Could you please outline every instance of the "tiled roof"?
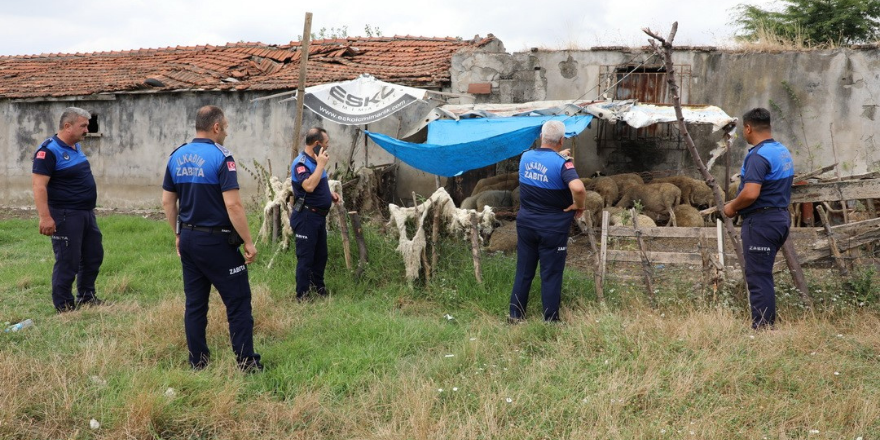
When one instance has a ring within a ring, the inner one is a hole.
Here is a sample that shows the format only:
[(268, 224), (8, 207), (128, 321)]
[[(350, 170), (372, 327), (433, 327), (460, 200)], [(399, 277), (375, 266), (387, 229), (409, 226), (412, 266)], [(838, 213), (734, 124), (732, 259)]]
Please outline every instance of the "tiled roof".
[[(85, 96), (98, 93), (195, 90), (288, 90), (296, 87), (299, 77), (300, 41), (283, 45), (268, 45), (261, 43), (238, 43), (216, 46), (173, 47), (81, 54), (48, 54), (21, 56), (0, 56), (0, 98), (27, 98)], [(487, 38), (468, 40), (404, 36), (315, 40), (310, 44), (306, 86), (353, 79), (367, 72), (380, 80), (413, 87), (437, 88), (449, 83), (451, 56), (460, 49), (483, 47), (496, 39), (490, 34)]]

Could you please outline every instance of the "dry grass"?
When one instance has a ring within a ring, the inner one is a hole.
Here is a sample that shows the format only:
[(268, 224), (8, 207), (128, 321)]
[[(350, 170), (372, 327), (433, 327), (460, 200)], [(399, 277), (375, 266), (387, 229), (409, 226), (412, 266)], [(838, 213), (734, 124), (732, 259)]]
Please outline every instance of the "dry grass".
[[(293, 263), (281, 261), (272, 272), (256, 267), (252, 273), (256, 344), (268, 368), (263, 374), (243, 375), (236, 370), (222, 302), (212, 293), (208, 332), (213, 364), (199, 373), (188, 370), (183, 324), (183, 299), (177, 267), (169, 266), (166, 283), (146, 293), (136, 270), (113, 273), (105, 281), (114, 291), (114, 304), (60, 315), (33, 316), (38, 325), (15, 334), (0, 334), (0, 439), (501, 439), (583, 439), (874, 438), (880, 431), (880, 318), (874, 305), (803, 313), (782, 297), (781, 322), (775, 331), (753, 332), (743, 312), (682, 298), (655, 310), (642, 304), (640, 287), (609, 295), (609, 305), (598, 305), (577, 285), (584, 281), (568, 270), (562, 325), (548, 325), (534, 319), (512, 327), (502, 321), (512, 261), (494, 257), (484, 260), (487, 284), (502, 286), (484, 291), (470, 283), (473, 275), (454, 259), (442, 274), (450, 283), (408, 289), (400, 268), (372, 267), (383, 276), (393, 272), (399, 281), (355, 286), (345, 274), (333, 280), (338, 293), (328, 300), (302, 304), (294, 302), (289, 291)], [(96, 431), (88, 427), (92, 417), (103, 425)], [(331, 250), (333, 263), (341, 265), (341, 254)], [(32, 296), (34, 305), (47, 301), (46, 296)]]

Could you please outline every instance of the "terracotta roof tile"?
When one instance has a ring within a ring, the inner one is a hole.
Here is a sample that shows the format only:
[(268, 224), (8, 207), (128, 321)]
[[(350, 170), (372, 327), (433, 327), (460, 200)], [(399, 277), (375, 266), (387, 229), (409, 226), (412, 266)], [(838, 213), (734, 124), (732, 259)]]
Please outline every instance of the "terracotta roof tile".
[[(276, 90), (296, 87), (299, 75), (300, 42), (277, 45), (249, 42), (215, 46), (211, 45), (88, 53), (0, 56), (0, 98), (29, 98), (51, 96), (84, 96), (98, 93), (155, 90), (173, 91), (182, 89), (237, 90)], [(352, 79), (363, 73), (369, 73), (382, 80), (415, 87), (437, 88), (449, 83), (451, 56), (460, 49), (480, 47), (493, 41), (494, 37), (462, 41), (454, 38), (397, 37), (354, 37), (319, 40), (310, 43), (308, 72), (306, 86)], [(154, 87), (144, 83), (149, 77), (158, 80), (164, 87)], [(239, 82), (223, 82), (233, 77)]]

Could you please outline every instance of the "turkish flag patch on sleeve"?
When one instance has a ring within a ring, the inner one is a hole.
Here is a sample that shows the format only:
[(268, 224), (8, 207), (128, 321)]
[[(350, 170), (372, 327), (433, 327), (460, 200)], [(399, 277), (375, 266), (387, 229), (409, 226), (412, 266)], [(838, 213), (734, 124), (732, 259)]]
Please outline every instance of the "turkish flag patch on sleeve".
[(564, 164), (564, 168), (567, 169), (573, 169), (574, 167), (573, 163), (570, 161), (566, 161)]
[(46, 153), (45, 151), (39, 151), (38, 153), (37, 151), (36, 158), (39, 159), (45, 159)]
[(296, 167), (296, 173), (298, 174), (303, 173), (307, 171), (307, 169), (304, 165), (300, 165)]
[(227, 163), (226, 161), (228, 171), (233, 172), (237, 171), (236, 170), (236, 166), (235, 162), (229, 161)]

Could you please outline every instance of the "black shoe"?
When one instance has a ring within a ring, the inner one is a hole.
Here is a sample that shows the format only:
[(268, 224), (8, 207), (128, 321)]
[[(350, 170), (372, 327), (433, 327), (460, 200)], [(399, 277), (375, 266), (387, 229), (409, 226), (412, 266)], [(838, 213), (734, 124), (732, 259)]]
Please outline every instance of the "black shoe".
[(92, 296), (84, 299), (76, 298), (76, 306), (77, 308), (85, 306), (94, 306), (109, 305), (109, 303), (105, 301), (100, 299), (96, 296)]
[(77, 307), (77, 305), (74, 301), (74, 303), (67, 303), (59, 307), (55, 307), (58, 314), (75, 311)]
[(266, 369), (264, 367), (259, 361), (252, 359), (244, 362), (240, 362), (238, 366), (239, 366), (240, 370), (246, 374), (250, 374), (261, 373)]
[(526, 320), (524, 318), (512, 317), (509, 316), (507, 319), (507, 323), (511, 325), (516, 325), (525, 323)]

